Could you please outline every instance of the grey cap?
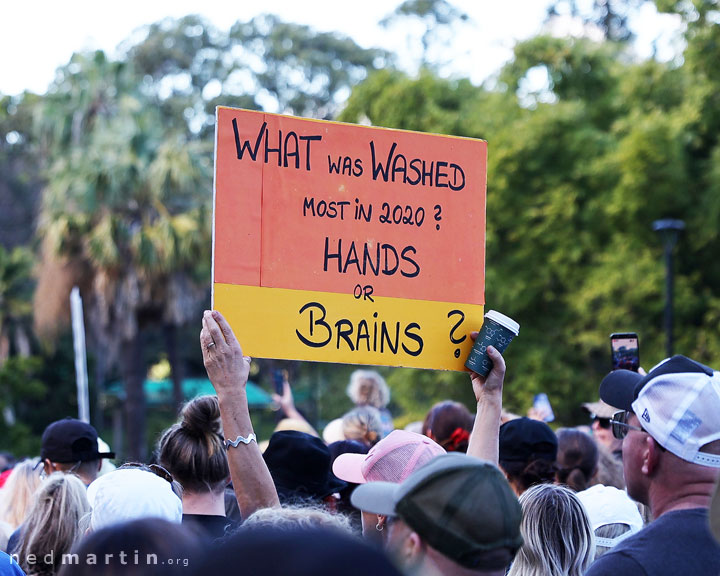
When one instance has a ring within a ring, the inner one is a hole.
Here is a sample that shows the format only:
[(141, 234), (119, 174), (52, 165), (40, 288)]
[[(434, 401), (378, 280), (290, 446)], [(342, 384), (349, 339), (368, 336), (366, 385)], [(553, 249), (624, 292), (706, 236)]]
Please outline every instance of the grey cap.
[(414, 472), (402, 483), (370, 482), (355, 489), (351, 496), (352, 505), (366, 512), (399, 517), (431, 546), (452, 560), (465, 567), (476, 568), (483, 553), (505, 547), (514, 554), (521, 545), (520, 524), (522, 514), (520, 504), (503, 474), (493, 464), (459, 453), (439, 455)]

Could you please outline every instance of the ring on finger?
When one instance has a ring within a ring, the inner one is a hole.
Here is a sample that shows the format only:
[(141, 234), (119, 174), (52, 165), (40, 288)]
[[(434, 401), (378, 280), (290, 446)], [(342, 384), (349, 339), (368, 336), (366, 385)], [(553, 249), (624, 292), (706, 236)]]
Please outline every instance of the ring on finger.
[(207, 349), (211, 349), (209, 348), (216, 346), (215, 342), (211, 342), (207, 345)]

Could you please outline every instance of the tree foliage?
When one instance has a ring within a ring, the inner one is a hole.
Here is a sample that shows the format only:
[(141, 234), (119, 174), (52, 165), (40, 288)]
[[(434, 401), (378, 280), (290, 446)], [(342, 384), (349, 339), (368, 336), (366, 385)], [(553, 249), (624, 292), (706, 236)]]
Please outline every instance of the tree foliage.
[(33, 261), (31, 251), (24, 247), (16, 247), (12, 251), (8, 251), (0, 244), (0, 367), (11, 356), (30, 356), (30, 347), (32, 308), (32, 294), (33, 286), (32, 271)]
[(145, 375), (145, 336), (153, 325), (163, 325), (178, 403), (182, 400), (180, 387), (183, 360), (179, 357), (176, 331), (192, 320), (197, 321), (201, 307), (207, 305), (210, 271), (212, 165), (214, 114), (216, 104), (260, 108), (272, 99), (281, 111), (309, 115), (329, 116), (356, 83), (388, 57), (383, 51), (360, 49), (352, 40), (331, 34), (323, 34), (267, 16), (234, 26), (223, 35), (196, 16), (156, 23), (125, 44), (125, 59), (114, 61), (101, 52), (76, 54), (60, 71), (38, 108), (35, 133), (40, 143), (46, 180), (40, 213), (41, 263), (36, 301), (38, 328), (55, 327), (67, 318), (67, 299), (71, 286), (79, 285), (86, 303), (86, 315), (97, 362), (96, 380), (101, 384), (109, 370), (121, 368), (127, 391), (126, 409), (129, 457), (146, 457), (143, 382)]
[[(688, 28), (686, 60), (683, 66), (631, 59), (626, 45), (578, 38), (537, 37), (516, 46), (514, 59), (500, 72), (495, 87), (472, 87), (426, 75), (417, 78), (375, 75), (353, 93), (341, 119), (349, 121), (367, 118), (375, 125), (439, 132), (487, 139), (489, 152), (487, 214), (486, 307), (504, 311), (521, 323), (520, 335), (507, 352), (509, 369), (505, 395), (510, 409), (524, 414), (536, 392), (548, 391), (563, 424), (581, 420), (580, 402), (596, 398), (598, 383), (609, 367), (608, 334), (632, 329), (640, 334), (643, 366), (650, 367), (664, 356), (663, 312), (665, 307), (663, 245), (651, 226), (654, 220), (669, 217), (685, 220), (688, 226), (676, 252), (676, 351), (712, 364), (719, 354), (717, 267), (710, 261), (718, 250), (717, 96), (720, 92), (711, 39), (718, 28), (700, 15)], [(549, 82), (537, 92), (528, 92), (524, 83), (529, 70), (544, 68)], [(694, 14), (707, 14), (709, 2), (697, 2)]]
[[(476, 86), (466, 79), (443, 79), (425, 64), (413, 76), (394, 70), (392, 54), (359, 48), (351, 39), (264, 16), (235, 24), (224, 34), (196, 16), (158, 22), (127, 41), (123, 57), (115, 62), (101, 52), (74, 55), (45, 96), (0, 101), (0, 162), (3, 168), (0, 196), (30, 188), (29, 165), (46, 178), (37, 243), (44, 251), (35, 309), (55, 323), (65, 312), (68, 288), (78, 282), (89, 304), (88, 322), (97, 359), (96, 382), (114, 365), (123, 367), (136, 392), (128, 405), (131, 417), (143, 413), (137, 386), (144, 376), (142, 349), (157, 351), (162, 326), (185, 335), (207, 303), (210, 230), (211, 166), (215, 106), (224, 105), (486, 139), (489, 145), (487, 212), (486, 303), (520, 321), (521, 334), (508, 350), (507, 408), (524, 414), (536, 392), (548, 392), (561, 424), (581, 422), (580, 402), (595, 399), (598, 383), (609, 367), (608, 334), (632, 329), (640, 334), (643, 365), (648, 368), (663, 357), (664, 264), (662, 243), (651, 227), (654, 220), (671, 216), (688, 224), (676, 250), (676, 350), (713, 365), (720, 356), (720, 269), (716, 265), (720, 211), (720, 45), (717, 0), (657, 0), (658, 9), (680, 15), (686, 26), (684, 59), (675, 63), (641, 61), (630, 52), (625, 16), (640, 3), (593, 2), (596, 13), (580, 17), (604, 30), (604, 40), (539, 36), (516, 45), (514, 58), (489, 85)], [(393, 391), (393, 408), (401, 423), (420, 419), (435, 401), (451, 398), (473, 403), (466, 374), (381, 368)], [(352, 366), (288, 362), (299, 406), (319, 426), (350, 407), (345, 388)], [(448, 2), (404, 2), (386, 22), (421, 22), (423, 64), (431, 49), (466, 18)], [(252, 377), (268, 383), (277, 363), (262, 361)], [(189, 369), (201, 369), (197, 345), (180, 354)], [(142, 423), (131, 426), (135, 451), (142, 440)], [(538, 88), (528, 80), (539, 72), (548, 81)], [(31, 381), (37, 366), (16, 366)], [(168, 352), (174, 376), (182, 365)]]
[(458, 27), (469, 20), (469, 16), (447, 0), (405, 0), (390, 14), (380, 21), (380, 25), (390, 30), (395, 29), (405, 31), (411, 28), (412, 24), (419, 24), (421, 32), (420, 42), (421, 48), (419, 64), (420, 69), (431, 67), (430, 55), (433, 50), (441, 50), (447, 46), (450, 39)]

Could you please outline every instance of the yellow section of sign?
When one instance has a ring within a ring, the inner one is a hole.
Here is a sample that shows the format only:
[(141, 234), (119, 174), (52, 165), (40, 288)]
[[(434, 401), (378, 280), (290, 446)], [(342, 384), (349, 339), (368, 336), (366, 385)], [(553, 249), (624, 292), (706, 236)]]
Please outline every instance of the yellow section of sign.
[(365, 294), (359, 285), (355, 294), (344, 294), (214, 283), (214, 307), (228, 319), (246, 355), (258, 357), (355, 364), (398, 366), (462, 371), (472, 345), (469, 332), (480, 329), (483, 321), (483, 306), (476, 305), (382, 297)]

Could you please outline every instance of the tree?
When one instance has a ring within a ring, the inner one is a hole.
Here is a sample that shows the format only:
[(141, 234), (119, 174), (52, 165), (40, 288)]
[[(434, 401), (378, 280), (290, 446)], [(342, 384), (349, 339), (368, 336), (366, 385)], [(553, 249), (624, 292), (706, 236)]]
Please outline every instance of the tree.
[(580, 18), (585, 25), (590, 25), (601, 31), (604, 38), (609, 41), (626, 43), (633, 39), (634, 35), (629, 26), (631, 18), (647, 0), (593, 0), (590, 6), (581, 11), (576, 0), (558, 0), (552, 4), (548, 10), (548, 20), (568, 15), (574, 18)]
[[(400, 75), (375, 75), (353, 92), (341, 119), (352, 122), (365, 118), (378, 125), (487, 139), (489, 152), (487, 208), (486, 289), (487, 306), (506, 312), (521, 323), (520, 335), (508, 351), (507, 406), (523, 414), (537, 392), (549, 393), (559, 421), (566, 424), (581, 421), (580, 402), (597, 397), (597, 384), (609, 368), (608, 334), (629, 328), (641, 334), (644, 366), (649, 367), (662, 358), (664, 294), (662, 246), (652, 229), (653, 220), (673, 216), (689, 223), (677, 258), (676, 293), (677, 350), (711, 364), (720, 350), (717, 266), (710, 261), (718, 250), (718, 110), (717, 31), (709, 16), (711, 2), (699, 2), (691, 11), (684, 65), (631, 59), (624, 44), (586, 39), (538, 37), (515, 46), (515, 59), (500, 72), (493, 87), (442, 80), (429, 73), (413, 79)], [(549, 81), (541, 94), (529, 93), (523, 81), (536, 66), (545, 68)], [(678, 3), (673, 9), (686, 9), (687, 5)]]
[[(209, 262), (209, 144), (189, 138), (182, 126), (167, 126), (152, 99), (145, 95), (130, 66), (109, 61), (101, 51), (89, 57), (76, 55), (63, 72), (44, 104), (40, 130), (46, 142), (50, 164), (41, 215), (41, 231), (45, 238), (43, 255), (46, 273), (41, 275), (37, 297), (43, 298), (53, 291), (53, 260), (67, 263), (71, 279), (84, 290), (88, 308), (88, 321), (98, 357), (111, 363), (118, 361), (124, 372), (127, 395), (126, 409), (129, 457), (145, 458), (142, 335), (146, 323), (162, 323), (172, 329), (196, 314), (195, 305), (205, 296), (204, 283), (198, 281), (198, 263)], [(45, 324), (55, 324), (57, 317), (45, 318)], [(100, 366), (99, 378), (108, 365)]]
[(263, 15), (246, 22), (237, 21), (226, 34), (221, 33), (204, 20), (196, 16), (190, 16), (177, 20), (167, 19), (147, 27), (142, 38), (127, 46), (127, 60), (132, 62), (139, 76), (151, 79), (145, 89), (156, 94), (168, 118), (187, 117), (190, 129), (207, 138), (213, 138), (215, 107), (219, 105), (271, 111), (317, 118), (333, 118), (353, 86), (363, 80), (369, 72), (383, 67), (390, 61), (390, 55), (383, 50), (362, 48), (349, 38), (333, 33), (320, 33), (307, 26), (287, 23), (272, 15)]
[(32, 313), (32, 271), (33, 261), (31, 252), (27, 248), (17, 247), (8, 253), (0, 244), (0, 367), (10, 356), (21, 356), (26, 357), (30, 355), (30, 328)]
[[(60, 72), (40, 111), (38, 129), (48, 160), (48, 184), (43, 195), (40, 232), (43, 236), (43, 264), (37, 296), (40, 328), (54, 326), (66, 312), (67, 293), (75, 283), (80, 286), (88, 306), (88, 324), (96, 350), (96, 378), (99, 383), (115, 364), (123, 369), (127, 393), (126, 407), (129, 456), (144, 457), (144, 337), (152, 325), (163, 324), (168, 358), (172, 366), (176, 403), (181, 402), (181, 361), (177, 352), (176, 329), (199, 316), (199, 307), (207, 302), (209, 292), (212, 136), (215, 104), (260, 108), (257, 94), (271, 95), (283, 111), (312, 115), (332, 115), (343, 92), (378, 64), (384, 52), (361, 49), (351, 40), (330, 34), (317, 34), (307, 27), (285, 24), (273, 16), (236, 24), (226, 37), (193, 16), (156, 23), (125, 45), (125, 60), (111, 62), (104, 53), (78, 54)], [(248, 86), (239, 79), (252, 79)]]
[(417, 52), (411, 47), (412, 41), (411, 33), (407, 32), (416, 24), (421, 32), (420, 41), (421, 46), (418, 69), (432, 68), (441, 64), (445, 64), (436, 53), (447, 47), (457, 26), (469, 21), (469, 16), (447, 0), (405, 0), (390, 14), (380, 21), (380, 25), (389, 30), (405, 31), (408, 35), (409, 52)]

